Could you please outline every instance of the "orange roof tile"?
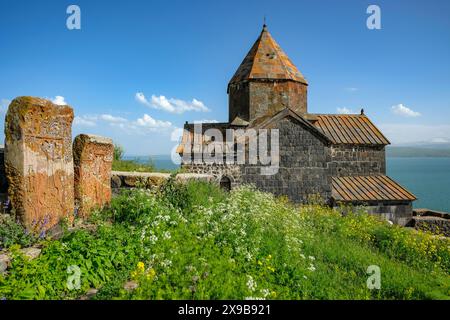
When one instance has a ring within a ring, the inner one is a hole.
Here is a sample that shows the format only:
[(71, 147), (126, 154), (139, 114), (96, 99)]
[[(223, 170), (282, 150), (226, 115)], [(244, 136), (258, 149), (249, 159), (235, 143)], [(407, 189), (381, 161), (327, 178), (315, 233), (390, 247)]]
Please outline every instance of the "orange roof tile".
[(416, 200), (416, 197), (392, 179), (384, 175), (376, 175), (372, 176), (358, 176), (336, 177), (332, 177), (332, 197), (337, 201), (351, 202), (352, 201), (378, 201), (382, 200), (387, 201), (412, 201)]
[(307, 82), (303, 76), (277, 43), (272, 37), (264, 24), (262, 32), (246, 56), (236, 72), (230, 81), (229, 85), (252, 79), (259, 79), (290, 80), (307, 84)]
[(312, 124), (332, 140), (333, 144), (346, 144), (369, 145), (388, 145), (390, 143), (377, 127), (364, 115), (355, 114), (351, 115), (332, 114), (328, 115), (324, 114), (325, 115), (314, 115), (314, 117), (310, 117)]

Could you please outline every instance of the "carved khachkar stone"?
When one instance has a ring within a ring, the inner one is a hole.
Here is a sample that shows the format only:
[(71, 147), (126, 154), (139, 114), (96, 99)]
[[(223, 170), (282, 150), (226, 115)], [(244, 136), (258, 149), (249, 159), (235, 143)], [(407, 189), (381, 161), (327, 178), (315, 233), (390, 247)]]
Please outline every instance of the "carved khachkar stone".
[(8, 182), (8, 192), (12, 208), (26, 227), (35, 231), (43, 231), (49, 229), (65, 217), (71, 218), (74, 211), (73, 165), (71, 127), (74, 115), (71, 107), (66, 105), (62, 106), (56, 105), (45, 99), (30, 97), (18, 97), (10, 103), (5, 120), (5, 170)]
[(83, 217), (87, 217), (93, 208), (100, 208), (110, 203), (111, 197), (111, 185), (110, 181), (114, 149), (113, 143), (111, 139), (94, 135), (80, 134), (75, 138), (73, 147), (74, 159), (75, 185), (75, 199), (78, 210), (78, 214)]

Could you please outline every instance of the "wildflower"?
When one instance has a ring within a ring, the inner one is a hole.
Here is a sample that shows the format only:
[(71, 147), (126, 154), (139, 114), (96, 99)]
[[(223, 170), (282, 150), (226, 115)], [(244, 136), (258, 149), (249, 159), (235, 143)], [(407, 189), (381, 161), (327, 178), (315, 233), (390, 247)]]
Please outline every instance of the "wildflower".
[(311, 256), (309, 256), (309, 259), (313, 261), (315, 260), (315, 257)]
[(137, 267), (139, 271), (144, 271), (145, 265), (143, 262), (138, 262)]
[(261, 289), (261, 292), (265, 298), (266, 297), (270, 294), (270, 291), (267, 289), (263, 289), (262, 291)]
[(267, 269), (273, 272), (275, 272), (275, 270), (272, 266), (268, 266)]
[(255, 291), (257, 287), (257, 283), (254, 281), (253, 277), (248, 275), (247, 278), (248, 280), (246, 284), (249, 290), (251, 291)]
[(304, 259), (306, 259), (305, 255), (304, 254), (300, 254), (300, 257)]
[(169, 231), (165, 231), (163, 235), (163, 238), (166, 239), (170, 239), (171, 237), (171, 233)]
[(311, 264), (309, 268), (307, 269), (311, 271), (312, 271), (312, 272), (316, 270), (315, 266)]
[(149, 280), (153, 280), (156, 274), (156, 271), (152, 268), (150, 268), (147, 273), (146, 275), (146, 279)]
[(275, 291), (272, 291), (271, 294), (271, 295), (274, 299), (277, 295)]
[(305, 279), (307, 279), (309, 278), (305, 275), (303, 275), (304, 280)]
[(257, 263), (259, 264), (257, 265), (262, 265), (262, 263), (259, 259)]
[(273, 259), (271, 258), (273, 257), (269, 254), (267, 258), (269, 260)]

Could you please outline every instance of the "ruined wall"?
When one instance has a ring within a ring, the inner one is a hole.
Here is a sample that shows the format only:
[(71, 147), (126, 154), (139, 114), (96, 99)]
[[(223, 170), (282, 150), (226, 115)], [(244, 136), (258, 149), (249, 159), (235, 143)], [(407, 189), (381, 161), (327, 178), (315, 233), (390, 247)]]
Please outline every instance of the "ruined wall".
[(290, 81), (251, 81), (251, 82), (230, 86), (229, 91), (229, 120), (232, 121), (236, 115), (247, 121), (251, 121), (265, 115), (273, 115), (286, 108), (290, 108), (297, 113), (302, 114), (307, 112), (307, 86), (301, 83)]
[(231, 188), (236, 187), (242, 183), (242, 172), (243, 168), (239, 165), (233, 164), (225, 164), (227, 163), (220, 164), (210, 163), (212, 164), (198, 163), (193, 163), (189, 164), (182, 164), (183, 171), (198, 174), (206, 174), (212, 176), (214, 182), (219, 183), (223, 176), (228, 177), (231, 181)]
[(385, 174), (386, 172), (385, 150), (384, 146), (366, 146), (344, 145), (334, 145), (330, 147), (331, 161), (329, 165), (330, 175), (335, 176), (370, 175), (381, 174)]
[(100, 208), (110, 203), (111, 199), (111, 182), (110, 184), (114, 147), (111, 139), (94, 135), (80, 134), (75, 138), (73, 148), (74, 162), (75, 200), (78, 213), (81, 217), (88, 217), (93, 208)]
[(59, 222), (60, 218), (72, 216), (74, 209), (74, 186), (71, 127), (73, 119), (73, 109), (68, 106), (58, 106), (47, 100), (33, 97), (20, 97), (13, 100), (9, 106), (5, 121), (5, 170), (9, 186), (8, 191), (11, 204), (17, 215), (26, 226), (32, 229), (48, 229)]

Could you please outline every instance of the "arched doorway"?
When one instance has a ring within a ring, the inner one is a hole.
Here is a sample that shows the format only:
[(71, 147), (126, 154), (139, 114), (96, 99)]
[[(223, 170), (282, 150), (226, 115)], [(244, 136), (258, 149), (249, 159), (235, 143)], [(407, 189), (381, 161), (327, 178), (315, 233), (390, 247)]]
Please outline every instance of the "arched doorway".
[(229, 191), (231, 190), (231, 180), (230, 178), (226, 176), (222, 176), (221, 180), (220, 181), (220, 188), (228, 192)]

